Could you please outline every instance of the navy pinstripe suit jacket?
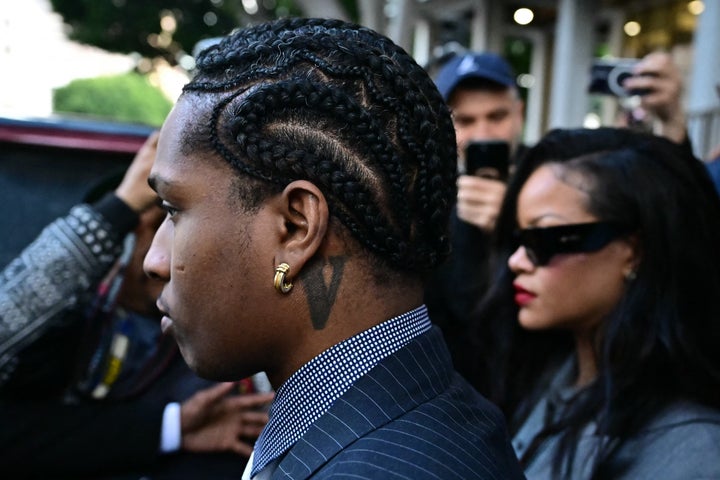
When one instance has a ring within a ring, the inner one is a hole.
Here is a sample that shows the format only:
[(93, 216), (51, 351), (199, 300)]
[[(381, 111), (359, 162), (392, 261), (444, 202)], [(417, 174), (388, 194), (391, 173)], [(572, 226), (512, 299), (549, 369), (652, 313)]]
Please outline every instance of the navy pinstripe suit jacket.
[(497, 409), (473, 389), (453, 368), (448, 350), (439, 330), (434, 326), (431, 331), (416, 338), (410, 344), (388, 357), (353, 385), (306, 433), (285, 455), (272, 478), (277, 479), (413, 479), (517, 479), (524, 478), (508, 438), (503, 417)]

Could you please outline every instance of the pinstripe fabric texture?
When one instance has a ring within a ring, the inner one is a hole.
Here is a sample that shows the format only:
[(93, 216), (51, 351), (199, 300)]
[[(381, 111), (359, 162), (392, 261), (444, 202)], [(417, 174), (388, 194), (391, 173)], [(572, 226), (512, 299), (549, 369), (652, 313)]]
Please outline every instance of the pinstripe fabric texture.
[(269, 412), (269, 421), (255, 444), (252, 472), (253, 476), (263, 469), (269, 462), (281, 456), (298, 440), (317, 419), (321, 417), (342, 394), (383, 359), (409, 343), (415, 337), (429, 330), (431, 326), (426, 307), (422, 306), (381, 323), (330, 348), (307, 363), (291, 376), (278, 390)]
[(436, 326), (431, 331), (416, 338), (408, 345), (384, 360), (352, 386), (307, 432), (284, 457), (272, 479), (326, 479), (517, 479), (524, 478), (509, 441), (503, 419), (499, 411), (467, 384), (453, 369), (448, 351)]

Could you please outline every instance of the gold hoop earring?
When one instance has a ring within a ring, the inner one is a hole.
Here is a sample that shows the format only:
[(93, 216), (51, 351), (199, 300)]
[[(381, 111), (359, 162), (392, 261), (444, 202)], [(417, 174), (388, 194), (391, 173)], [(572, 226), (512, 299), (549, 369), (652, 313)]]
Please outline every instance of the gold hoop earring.
[(275, 268), (274, 284), (274, 288), (280, 293), (287, 294), (293, 287), (293, 283), (286, 283), (286, 275), (289, 271), (290, 267), (287, 263), (283, 262)]

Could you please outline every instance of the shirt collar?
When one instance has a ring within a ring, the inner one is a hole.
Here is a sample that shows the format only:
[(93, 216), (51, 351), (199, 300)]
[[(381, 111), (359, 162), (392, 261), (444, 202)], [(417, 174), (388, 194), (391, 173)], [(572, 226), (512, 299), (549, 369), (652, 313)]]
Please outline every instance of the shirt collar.
[(431, 326), (426, 307), (422, 306), (386, 321), (327, 349), (295, 372), (277, 391), (269, 412), (269, 421), (256, 442), (252, 473), (252, 477), (270, 462), (283, 454), (302, 437), (312, 424), (330, 409), (332, 404), (346, 392), (354, 382), (366, 374), (382, 360), (406, 345), (415, 337), (428, 331)]

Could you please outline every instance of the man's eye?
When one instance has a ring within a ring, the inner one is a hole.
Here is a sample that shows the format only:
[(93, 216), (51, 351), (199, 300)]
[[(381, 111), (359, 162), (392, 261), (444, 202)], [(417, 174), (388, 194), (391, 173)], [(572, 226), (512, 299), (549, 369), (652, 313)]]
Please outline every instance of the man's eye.
[(503, 121), (509, 117), (509, 112), (499, 112), (490, 116), (489, 119), (491, 122), (498, 123)]
[(174, 207), (173, 207), (165, 202), (162, 202), (161, 206), (166, 213), (167, 213), (168, 217), (172, 217), (179, 211)]

